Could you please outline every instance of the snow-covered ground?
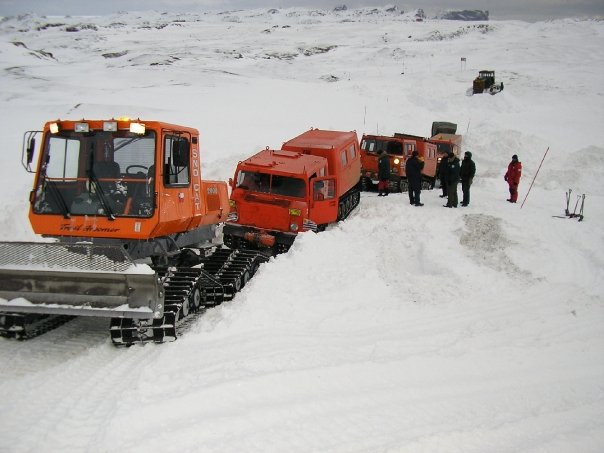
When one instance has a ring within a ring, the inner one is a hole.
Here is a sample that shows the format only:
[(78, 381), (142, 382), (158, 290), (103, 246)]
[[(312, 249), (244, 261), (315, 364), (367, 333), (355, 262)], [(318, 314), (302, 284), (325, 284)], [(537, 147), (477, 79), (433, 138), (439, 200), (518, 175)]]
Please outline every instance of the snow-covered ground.
[[(432, 121), (455, 121), (478, 167), (469, 208), (444, 209), (437, 190), (423, 192), (424, 208), (410, 206), (405, 193), (382, 198), (363, 193), (359, 209), (347, 220), (323, 233), (301, 235), (290, 252), (267, 263), (234, 300), (207, 311), (174, 343), (117, 349), (110, 344), (107, 320), (81, 318), (25, 343), (0, 339), (0, 452), (311, 452), (604, 452), (604, 187), (604, 21), (494, 22), (415, 21), (413, 16), (364, 9), (339, 13), (291, 9), (181, 15), (152, 12), (100, 17), (19, 17), (0, 20), (1, 240), (36, 240), (26, 218), (32, 178), (19, 164), (23, 131), (39, 129), (46, 120), (130, 116), (195, 126), (201, 131), (205, 178), (227, 180), (238, 161), (267, 146), (276, 147), (310, 127), (429, 136)], [(524, 167), (519, 202), (523, 201), (548, 146), (549, 151), (524, 206), (509, 204), (503, 175), (513, 153), (519, 155)], [(492, 68), (506, 87), (499, 95), (465, 95), (478, 71)], [(585, 220), (563, 219), (566, 190), (585, 195)]]

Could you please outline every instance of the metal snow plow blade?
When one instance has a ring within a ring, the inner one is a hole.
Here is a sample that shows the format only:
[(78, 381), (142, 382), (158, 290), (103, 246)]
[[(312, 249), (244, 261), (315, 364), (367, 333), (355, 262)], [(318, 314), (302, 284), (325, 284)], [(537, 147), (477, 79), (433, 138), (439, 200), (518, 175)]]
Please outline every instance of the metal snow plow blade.
[(148, 266), (135, 264), (120, 246), (102, 246), (87, 244), (36, 243), (18, 242), (0, 242), (0, 313), (44, 314), (149, 319), (163, 316), (163, 288), (155, 272)]

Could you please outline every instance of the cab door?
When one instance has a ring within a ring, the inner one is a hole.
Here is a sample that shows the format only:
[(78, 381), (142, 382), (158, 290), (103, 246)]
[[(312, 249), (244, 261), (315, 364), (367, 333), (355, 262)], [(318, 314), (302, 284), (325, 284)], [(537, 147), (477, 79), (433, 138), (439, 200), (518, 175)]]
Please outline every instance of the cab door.
[(311, 180), (311, 197), (309, 213), (310, 219), (319, 225), (335, 222), (337, 220), (338, 210), (337, 185), (336, 177), (319, 177)]
[(191, 141), (189, 135), (167, 132), (163, 138), (163, 161), (159, 169), (160, 180), (163, 187), (158, 201), (160, 206), (160, 228), (157, 233), (168, 234), (175, 232), (186, 231), (194, 216), (194, 210), (195, 202), (192, 191), (191, 171)]

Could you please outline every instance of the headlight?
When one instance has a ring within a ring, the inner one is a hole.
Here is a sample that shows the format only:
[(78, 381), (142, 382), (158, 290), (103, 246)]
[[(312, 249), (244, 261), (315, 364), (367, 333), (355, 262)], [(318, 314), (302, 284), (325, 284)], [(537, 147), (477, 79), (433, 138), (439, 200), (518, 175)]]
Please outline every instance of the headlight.
[(290, 226), (290, 230), (294, 232), (298, 230), (298, 225), (296, 223), (292, 223)]
[(76, 123), (75, 124), (74, 131), (78, 133), (88, 133), (89, 131), (89, 124), (87, 123), (82, 122), (78, 122)]
[(229, 198), (229, 203), (230, 207), (235, 208), (236, 206), (236, 202), (234, 200), (230, 199)]
[(104, 122), (103, 123), (103, 130), (109, 132), (115, 132), (118, 130), (117, 127), (117, 122), (115, 121), (106, 121)]
[(394, 162), (394, 164), (398, 165), (400, 162), (401, 161), (397, 158), (395, 158), (393, 162)]
[(238, 213), (235, 211), (228, 213), (227, 220), (229, 222), (237, 222), (238, 220)]
[(301, 210), (299, 209), (294, 208), (290, 208), (289, 210), (289, 214), (293, 216), (300, 216), (301, 214)]
[(136, 123), (134, 122), (130, 124), (130, 129), (129, 127), (130, 132), (141, 135), (144, 135), (145, 133), (145, 125), (141, 123)]
[(53, 134), (57, 134), (59, 131), (59, 127), (58, 123), (51, 123), (49, 126), (50, 132)]

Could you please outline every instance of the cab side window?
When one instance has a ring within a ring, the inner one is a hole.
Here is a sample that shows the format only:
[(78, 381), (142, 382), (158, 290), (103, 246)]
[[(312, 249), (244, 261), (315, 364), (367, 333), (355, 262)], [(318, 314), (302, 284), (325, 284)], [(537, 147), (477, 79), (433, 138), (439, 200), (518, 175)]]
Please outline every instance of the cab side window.
[(166, 135), (164, 142), (164, 185), (185, 185), (189, 184), (190, 146), (188, 139), (182, 136)]
[(349, 151), (351, 159), (352, 160), (354, 160), (356, 156), (356, 152), (355, 145), (353, 144), (349, 146)]
[(343, 166), (346, 166), (348, 162), (347, 155), (346, 156), (346, 151), (345, 149), (341, 151), (341, 162)]
[(332, 199), (335, 197), (335, 180), (327, 179), (328, 180), (313, 181), (313, 199), (316, 201), (320, 201)]

